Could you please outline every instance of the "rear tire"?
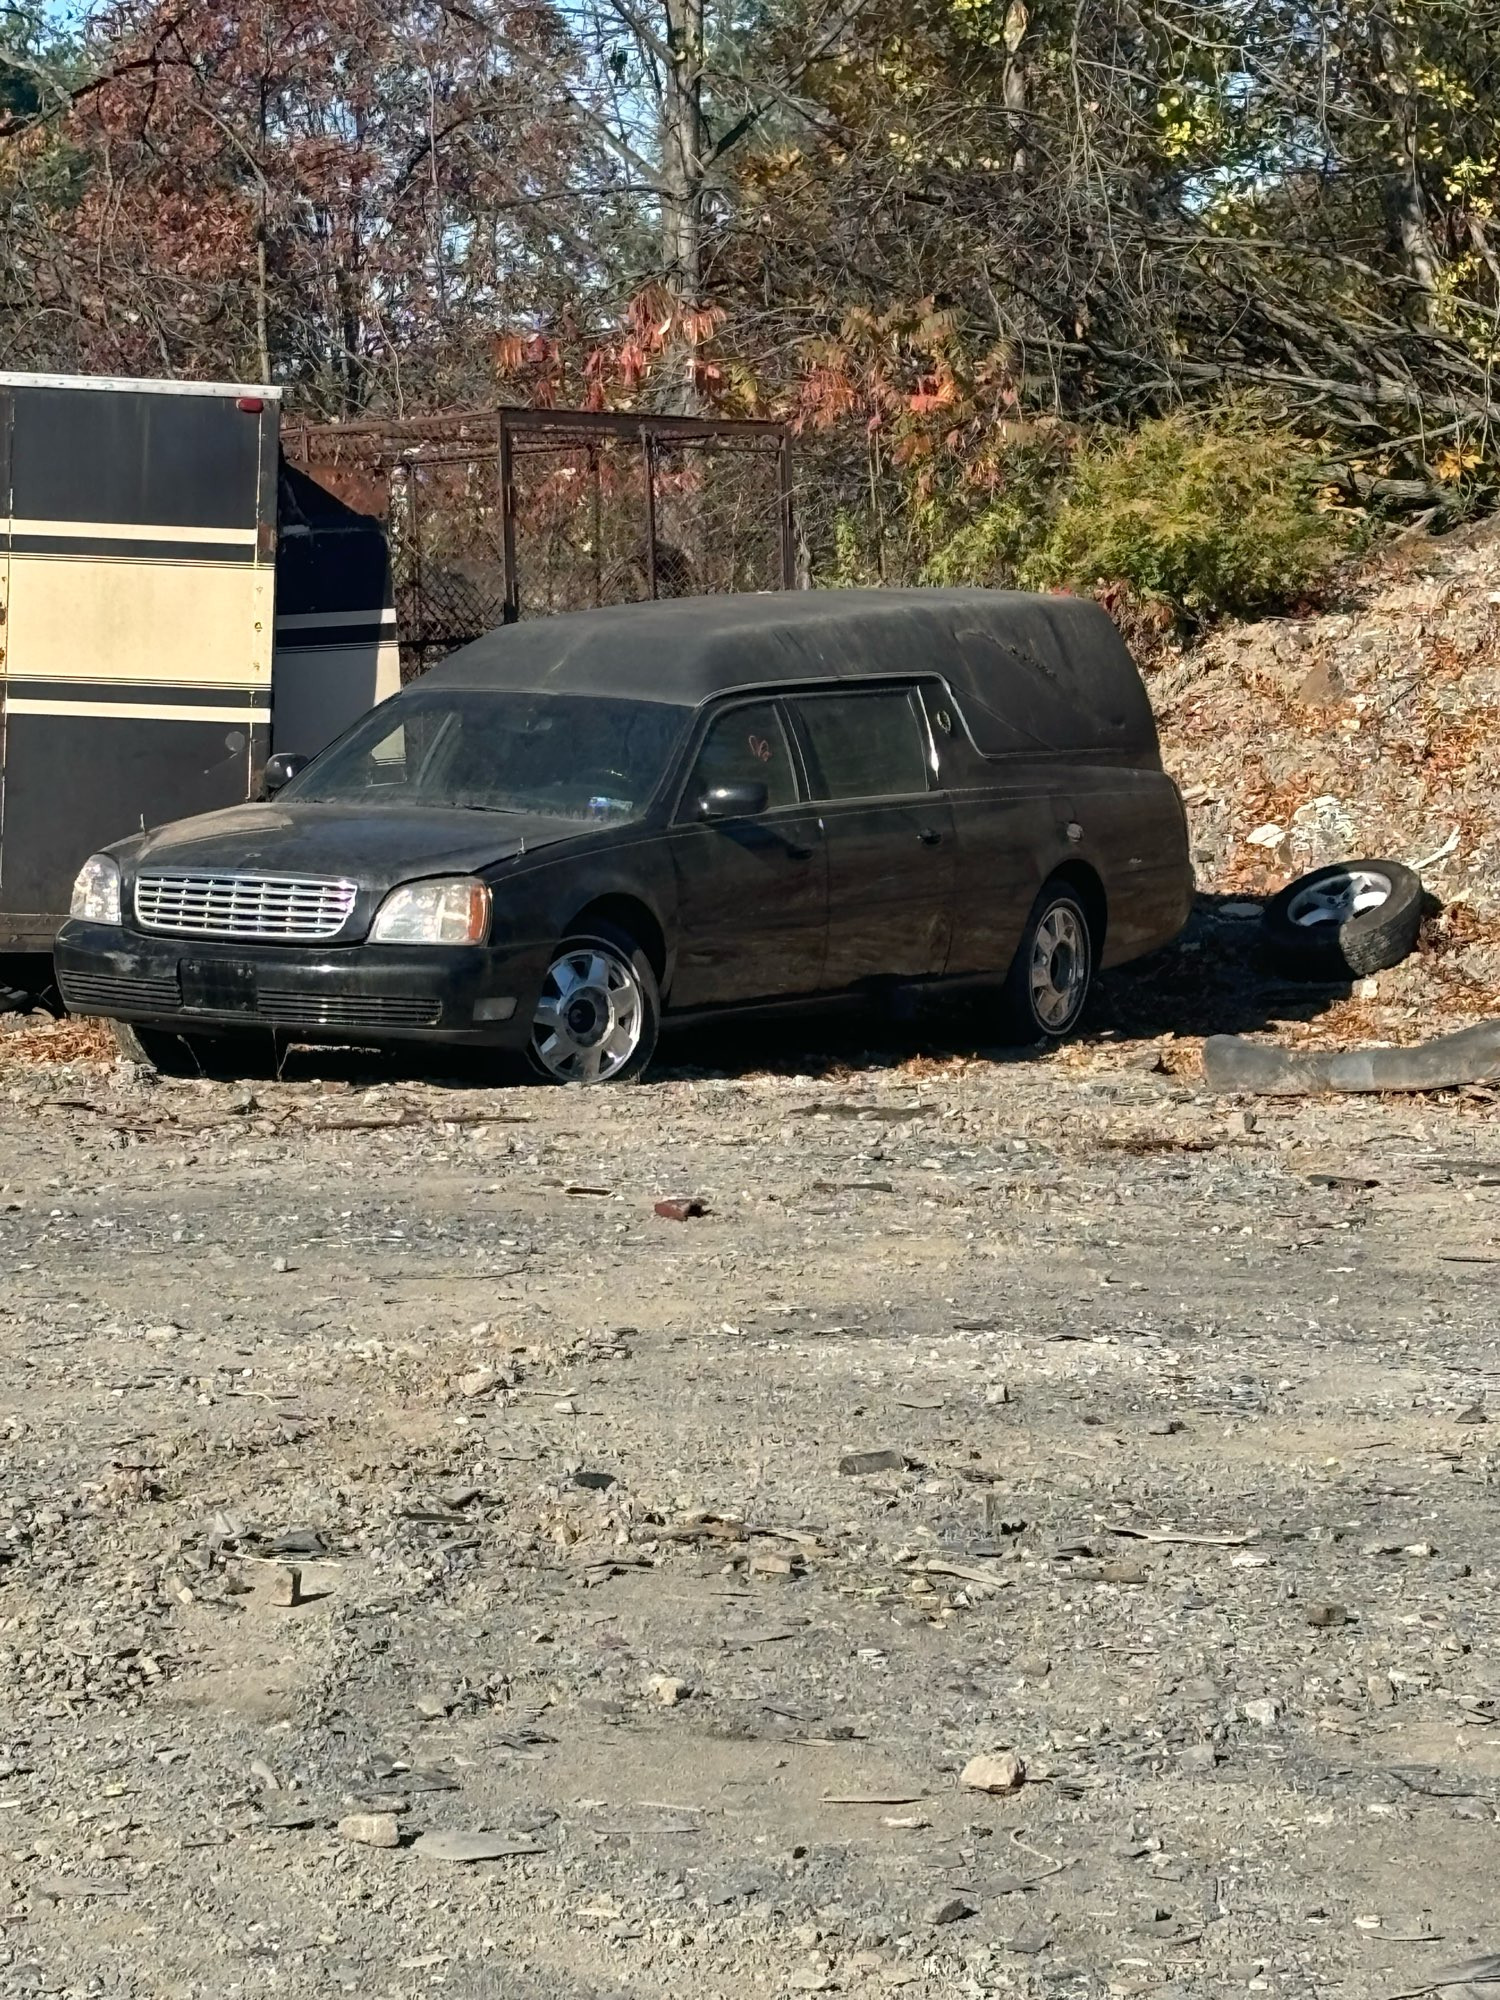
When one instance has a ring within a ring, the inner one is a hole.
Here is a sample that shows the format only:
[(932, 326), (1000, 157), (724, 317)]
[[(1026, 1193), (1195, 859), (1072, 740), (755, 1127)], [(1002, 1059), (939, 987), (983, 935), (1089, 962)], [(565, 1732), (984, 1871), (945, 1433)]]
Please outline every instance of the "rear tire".
[(1027, 1043), (1063, 1039), (1075, 1028), (1089, 997), (1095, 970), (1095, 940), (1089, 918), (1077, 893), (1066, 881), (1045, 883), (1033, 906), (1005, 984), (1002, 1001), (1006, 1026), (1015, 1039)]
[(244, 1035), (212, 1036), (180, 1033), (116, 1019), (109, 1023), (119, 1052), (125, 1059), (165, 1076), (224, 1080), (268, 1074), (274, 1059), (274, 1044), (269, 1034), (263, 1037)]
[(653, 1057), (660, 1027), (660, 993), (654, 969), (638, 942), (614, 926), (597, 922), (585, 932), (567, 936), (554, 950), (534, 1017), (527, 1054), (533, 1072), (545, 1082), (568, 1086), (631, 1082), (639, 1079)]

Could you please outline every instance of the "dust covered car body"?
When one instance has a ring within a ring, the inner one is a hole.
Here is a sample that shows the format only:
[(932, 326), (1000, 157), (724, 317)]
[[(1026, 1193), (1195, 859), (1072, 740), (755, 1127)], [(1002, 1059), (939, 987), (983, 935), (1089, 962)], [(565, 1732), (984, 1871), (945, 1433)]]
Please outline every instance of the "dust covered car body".
[(671, 600), (506, 627), (467, 647), (369, 715), (268, 799), (132, 836), (87, 863), (55, 953), (67, 1005), (122, 1022), (127, 1045), (164, 1065), (225, 1055), (247, 1034), (344, 1041), (420, 1040), (526, 1050), (543, 1076), (593, 1082), (640, 1073), (662, 1020), (877, 996), (897, 989), (995, 986), (1024, 1036), (1062, 1035), (1077, 1022), (1093, 973), (1169, 941), (1184, 923), (1193, 893), (1181, 799), (1162, 769), (1149, 701), (1123, 642), (1103, 610), (1081, 600), (1006, 593), (853, 591)]

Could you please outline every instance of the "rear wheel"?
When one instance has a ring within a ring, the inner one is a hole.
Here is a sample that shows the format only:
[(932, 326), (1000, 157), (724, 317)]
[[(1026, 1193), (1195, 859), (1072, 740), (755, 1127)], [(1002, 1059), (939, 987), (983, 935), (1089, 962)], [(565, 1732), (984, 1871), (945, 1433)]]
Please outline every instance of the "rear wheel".
[(113, 1019), (110, 1025), (119, 1052), (128, 1060), (166, 1076), (226, 1079), (267, 1074), (276, 1052), (271, 1036), (232, 1035), (214, 1036), (180, 1033)]
[(659, 1030), (660, 1000), (655, 972), (638, 943), (623, 932), (602, 924), (561, 942), (548, 968), (534, 1017), (528, 1052), (533, 1069), (545, 1080), (559, 1084), (592, 1084), (633, 1081), (643, 1073), (653, 1055)]
[(1094, 943), (1088, 917), (1075, 891), (1064, 882), (1046, 883), (1034, 904), (1005, 985), (1004, 1004), (1008, 1024), (1023, 1041), (1063, 1038), (1074, 1029), (1087, 1001), (1094, 973)]

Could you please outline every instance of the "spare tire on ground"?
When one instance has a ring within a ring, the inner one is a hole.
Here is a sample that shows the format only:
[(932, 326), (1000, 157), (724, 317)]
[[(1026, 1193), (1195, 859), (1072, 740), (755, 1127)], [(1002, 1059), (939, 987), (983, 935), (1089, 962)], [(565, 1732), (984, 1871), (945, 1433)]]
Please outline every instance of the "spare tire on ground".
[(1415, 947), (1423, 909), (1424, 891), (1418, 874), (1399, 862), (1387, 859), (1358, 859), (1321, 868), (1293, 880), (1270, 901), (1264, 912), (1264, 935), (1269, 952), (1281, 969), (1296, 978), (1333, 981), (1371, 975), (1402, 962)]

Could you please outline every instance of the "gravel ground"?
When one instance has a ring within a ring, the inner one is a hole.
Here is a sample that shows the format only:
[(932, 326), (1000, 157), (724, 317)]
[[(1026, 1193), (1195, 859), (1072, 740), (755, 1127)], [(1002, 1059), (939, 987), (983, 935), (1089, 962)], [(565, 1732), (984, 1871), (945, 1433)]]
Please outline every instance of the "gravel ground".
[[(741, 2000), (755, 1994), (1350, 1996), (1422, 1992), (1441, 1966), (1500, 1946), (1500, 1665), (1493, 1499), (1500, 1145), (1493, 1099), (1231, 1105), (1206, 1097), (1170, 1044), (1096, 1038), (1046, 1061), (741, 1047), (737, 1070), (667, 1068), (658, 1082), (606, 1093), (481, 1088), (340, 1057), (297, 1057), (281, 1082), (164, 1083), (100, 1060), (70, 1026), (0, 1042), (0, 1992), (150, 1996), (458, 1994), (476, 2000)], [(655, 1202), (696, 1196), (708, 1213), (674, 1222)]]

